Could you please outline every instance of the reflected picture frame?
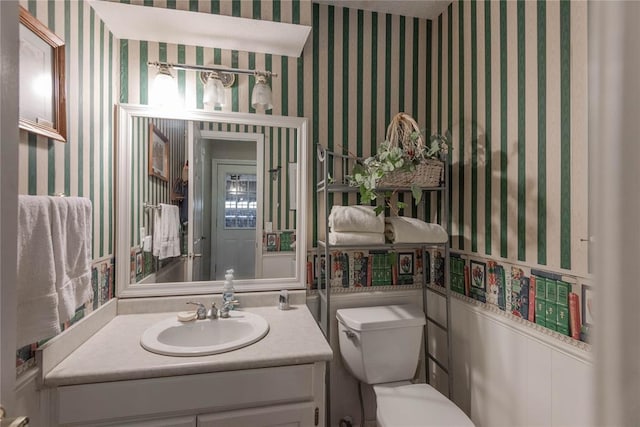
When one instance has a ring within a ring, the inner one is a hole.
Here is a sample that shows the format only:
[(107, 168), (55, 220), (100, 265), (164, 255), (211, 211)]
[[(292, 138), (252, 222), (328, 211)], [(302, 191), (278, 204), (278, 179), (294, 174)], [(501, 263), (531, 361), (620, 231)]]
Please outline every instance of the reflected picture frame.
[(153, 176), (165, 181), (168, 181), (169, 177), (169, 139), (153, 124), (149, 124), (149, 131), (148, 156), (148, 175)]
[(278, 238), (277, 234), (275, 233), (266, 233), (266, 248), (268, 252), (279, 251)]
[(20, 22), (19, 53), (20, 62), (19, 107), (19, 127), (29, 132), (35, 133), (60, 142), (67, 142), (66, 102), (65, 81), (65, 42), (30, 13), (25, 7), (20, 6), (19, 18)]

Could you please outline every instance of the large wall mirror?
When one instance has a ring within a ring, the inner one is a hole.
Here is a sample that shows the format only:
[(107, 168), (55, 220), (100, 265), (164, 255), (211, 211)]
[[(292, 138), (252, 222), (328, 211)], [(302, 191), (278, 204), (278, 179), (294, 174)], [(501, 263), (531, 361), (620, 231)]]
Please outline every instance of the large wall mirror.
[(235, 270), (235, 287), (237, 291), (251, 291), (304, 288), (306, 256), (306, 174), (303, 166), (307, 161), (307, 122), (305, 118), (222, 112), (171, 112), (144, 106), (123, 104), (119, 107), (117, 171), (117, 221), (116, 262), (117, 295), (121, 297), (197, 294), (221, 291), (225, 271), (231, 268)]

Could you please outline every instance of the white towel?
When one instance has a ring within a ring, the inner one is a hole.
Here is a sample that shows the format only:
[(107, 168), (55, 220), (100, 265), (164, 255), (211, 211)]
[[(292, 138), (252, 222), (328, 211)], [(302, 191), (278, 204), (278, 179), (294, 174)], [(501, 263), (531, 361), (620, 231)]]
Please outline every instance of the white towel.
[(379, 244), (385, 244), (385, 237), (383, 233), (348, 232), (329, 232), (329, 244), (334, 245), (356, 245)]
[(180, 230), (179, 213), (178, 206), (165, 204), (159, 204), (160, 209), (155, 212), (154, 221), (153, 254), (161, 260), (167, 258), (181, 255), (180, 249), (179, 228)]
[(439, 224), (427, 223), (418, 219), (407, 217), (389, 217), (385, 219), (386, 224), (385, 229), (385, 234), (388, 240), (394, 243), (444, 243), (448, 241), (448, 236), (445, 230)]
[(56, 275), (54, 259), (54, 251), (51, 234), (50, 207), (50, 198), (43, 196), (30, 196), (20, 195), (18, 199), (17, 270), (17, 348), (54, 336), (60, 332), (60, 324), (58, 312), (58, 296), (55, 285), (56, 281)]
[(91, 286), (92, 219), (92, 207), (91, 202), (88, 198), (72, 197), (51, 197), (51, 236), (53, 244), (56, 275), (56, 290), (58, 294), (58, 311), (61, 323), (68, 321), (74, 316), (76, 308), (93, 298), (93, 290)]
[(384, 233), (384, 214), (376, 215), (375, 211), (375, 207), (362, 205), (350, 206), (337, 206), (333, 206), (329, 218), (329, 225), (332, 231), (343, 232), (359, 232)]

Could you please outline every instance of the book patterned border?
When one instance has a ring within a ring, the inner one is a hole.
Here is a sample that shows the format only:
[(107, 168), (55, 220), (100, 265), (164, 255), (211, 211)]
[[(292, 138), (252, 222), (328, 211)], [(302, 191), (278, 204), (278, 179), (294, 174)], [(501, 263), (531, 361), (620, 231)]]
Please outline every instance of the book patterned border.
[[(458, 283), (459, 290), (450, 289), (451, 296), (491, 312), (499, 314), (503, 317), (527, 328), (586, 352), (592, 352), (592, 347), (589, 341), (589, 330), (586, 334), (583, 327), (579, 341), (568, 335), (553, 330), (522, 317), (517, 316), (511, 313), (511, 295), (506, 295), (506, 298), (497, 305), (483, 301), (477, 296), (473, 299), (469, 292), (469, 283)], [(488, 258), (461, 253), (451, 252), (452, 257), (464, 261), (465, 269), (463, 277), (465, 282), (470, 281), (468, 268), (472, 262), (476, 264), (480, 263), (487, 268), (491, 268), (495, 274), (496, 268), (502, 268), (500, 283), (506, 287), (512, 280), (512, 270), (523, 276), (539, 276), (553, 278), (564, 281), (569, 285), (569, 290), (579, 290), (585, 287), (592, 288), (590, 279), (545, 271), (505, 260), (495, 260)], [(352, 287), (331, 286), (331, 294), (369, 293), (380, 291), (391, 291), (407, 289), (425, 289), (421, 282), (412, 284)], [(446, 289), (434, 280), (438, 274), (432, 252), (428, 252), (432, 256), (426, 271), (432, 273), (427, 278), (426, 288), (442, 296), (446, 296)], [(307, 284), (307, 295), (317, 295), (319, 291)], [(309, 259), (314, 259), (315, 251), (310, 251), (308, 255)], [(486, 268), (484, 280), (486, 281), (489, 272)], [(582, 301), (582, 291), (578, 294)], [(313, 270), (309, 277), (313, 278)], [(535, 303), (529, 300), (529, 304)]]
[(482, 308), (487, 311), (498, 314), (518, 324), (559, 340), (566, 344), (570, 345), (586, 352), (592, 352), (592, 345), (585, 342), (576, 340), (571, 337), (549, 329), (545, 327), (514, 315), (500, 309), (496, 306), (486, 303), (477, 300), (458, 293), (452, 292), (450, 296), (465, 302)]
[[(364, 293), (371, 293), (380, 291), (385, 292), (394, 291), (415, 290), (419, 290), (424, 288), (421, 284), (411, 284), (409, 285), (384, 285), (365, 287), (351, 287), (347, 288), (339, 287), (335, 287), (331, 288), (331, 294), (341, 294)], [(320, 294), (318, 289), (307, 289), (307, 295), (312, 296)]]

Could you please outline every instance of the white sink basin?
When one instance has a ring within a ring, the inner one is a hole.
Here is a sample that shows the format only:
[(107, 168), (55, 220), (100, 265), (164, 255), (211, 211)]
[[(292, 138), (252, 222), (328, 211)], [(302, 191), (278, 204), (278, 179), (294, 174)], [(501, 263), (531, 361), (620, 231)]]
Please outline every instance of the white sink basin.
[(230, 312), (230, 318), (209, 319), (199, 320), (184, 323), (177, 320), (175, 316), (157, 323), (146, 330), (142, 335), (140, 340), (142, 347), (149, 351), (163, 355), (176, 356), (196, 356), (216, 354), (233, 350), (252, 344), (264, 337), (269, 331), (268, 322), (262, 317), (253, 313), (235, 310)]

